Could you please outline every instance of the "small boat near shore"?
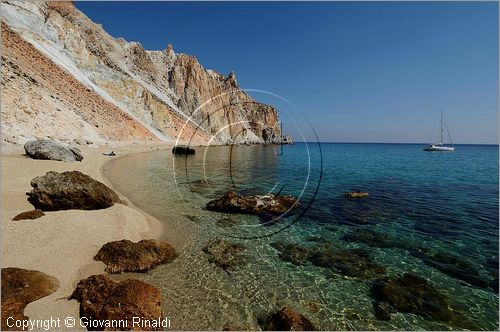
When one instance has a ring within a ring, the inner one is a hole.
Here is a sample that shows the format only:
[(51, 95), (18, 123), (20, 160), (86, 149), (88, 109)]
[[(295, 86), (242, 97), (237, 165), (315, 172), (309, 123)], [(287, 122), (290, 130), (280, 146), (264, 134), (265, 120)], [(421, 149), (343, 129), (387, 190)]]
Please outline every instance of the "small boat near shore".
[[(440, 137), (440, 142), (431, 144), (425, 146), (423, 150), (426, 151), (447, 152), (453, 152), (455, 148), (451, 146), (446, 146), (443, 141), (443, 112), (441, 109), (441, 116)], [(446, 129), (450, 142), (451, 145), (453, 144), (452, 142), (450, 133), (446, 124), (446, 122), (444, 122)]]

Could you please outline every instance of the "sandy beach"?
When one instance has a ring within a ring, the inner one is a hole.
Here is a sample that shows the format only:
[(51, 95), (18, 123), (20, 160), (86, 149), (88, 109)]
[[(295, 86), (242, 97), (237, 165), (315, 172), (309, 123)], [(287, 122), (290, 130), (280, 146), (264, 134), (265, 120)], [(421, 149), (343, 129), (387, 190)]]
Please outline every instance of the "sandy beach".
[[(138, 143), (130, 142), (98, 147), (80, 147), (85, 158), (80, 162), (68, 162), (29, 159), (21, 146), (3, 146), (1, 162), (2, 238), (1, 244), (2, 260), (2, 267), (14, 267), (37, 270), (56, 277), (60, 284), (59, 289), (51, 295), (29, 304), (25, 310), (25, 315), (33, 319), (46, 318), (63, 319), (67, 317), (79, 318), (79, 302), (67, 300), (80, 280), (94, 274), (104, 273), (105, 264), (91, 259), (106, 242), (125, 239), (136, 241), (143, 239), (158, 238), (165, 232), (165, 228), (158, 220), (135, 207), (123, 195), (119, 196), (127, 204), (117, 204), (107, 209), (90, 211), (74, 210), (47, 212), (45, 216), (34, 220), (11, 221), (13, 217), (20, 213), (34, 208), (27, 200), (26, 192), (31, 190), (30, 182), (34, 177), (46, 174), (49, 171), (63, 171), (78, 170), (111, 187), (110, 183), (104, 178), (101, 169), (112, 158), (118, 158), (127, 154), (143, 152), (170, 147), (164, 143)], [(116, 152), (116, 157), (105, 156), (101, 153), (112, 150)]]

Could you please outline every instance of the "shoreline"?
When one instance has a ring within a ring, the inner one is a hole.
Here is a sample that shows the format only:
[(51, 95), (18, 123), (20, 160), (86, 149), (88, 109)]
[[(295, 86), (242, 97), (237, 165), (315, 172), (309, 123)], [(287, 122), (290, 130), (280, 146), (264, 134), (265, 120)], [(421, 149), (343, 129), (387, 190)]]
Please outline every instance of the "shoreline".
[[(2, 268), (15, 267), (41, 271), (57, 278), (60, 285), (57, 292), (26, 305), (25, 315), (33, 319), (54, 317), (53, 319), (71, 317), (79, 319), (79, 302), (67, 300), (80, 280), (94, 274), (108, 274), (104, 271), (105, 263), (94, 261), (93, 257), (104, 244), (110, 241), (126, 239), (136, 242), (143, 239), (153, 238), (160, 239), (164, 237), (168, 228), (159, 220), (136, 206), (105, 177), (103, 170), (106, 165), (116, 159), (101, 154), (106, 151), (114, 150), (120, 158), (134, 154), (170, 148), (172, 144), (163, 142), (116, 142), (97, 147), (79, 146), (85, 158), (80, 162), (68, 162), (30, 159), (24, 155), (23, 146), (3, 146), (1, 156), (2, 242), (1, 240)], [(57, 172), (77, 170), (105, 184), (117, 193), (124, 202), (102, 210), (70, 210), (46, 212), (44, 217), (33, 220), (12, 221), (13, 217), (19, 213), (33, 209), (32, 205), (27, 201), (26, 194), (31, 189), (30, 182), (34, 177), (43, 175), (52, 170)], [(84, 329), (77, 324), (74, 328)], [(123, 278), (126, 273), (117, 278)]]

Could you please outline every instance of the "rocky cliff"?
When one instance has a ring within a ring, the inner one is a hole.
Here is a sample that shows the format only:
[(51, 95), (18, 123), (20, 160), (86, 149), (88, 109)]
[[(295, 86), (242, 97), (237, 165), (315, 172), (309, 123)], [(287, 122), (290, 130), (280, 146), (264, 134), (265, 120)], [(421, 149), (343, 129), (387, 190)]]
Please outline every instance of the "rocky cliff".
[(272, 107), (257, 102), (241, 90), (233, 73), (226, 76), (204, 68), (193, 56), (176, 53), (170, 44), (163, 51), (147, 51), (138, 43), (112, 37), (82, 13), (70, 2), (36, 2), (6, 1), (1, 3), (2, 37), (2, 140), (19, 143), (35, 137), (49, 137), (64, 141), (79, 139), (94, 141), (146, 139), (172, 141), (178, 139), (195, 143), (252, 143), (279, 142), (280, 134), (277, 111)]

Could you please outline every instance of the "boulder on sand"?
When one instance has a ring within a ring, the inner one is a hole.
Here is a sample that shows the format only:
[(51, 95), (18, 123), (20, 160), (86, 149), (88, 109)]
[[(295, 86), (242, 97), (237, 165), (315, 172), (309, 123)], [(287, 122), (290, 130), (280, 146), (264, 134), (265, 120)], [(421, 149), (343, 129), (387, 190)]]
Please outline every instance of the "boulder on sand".
[(28, 200), (36, 208), (45, 211), (65, 210), (72, 209), (93, 210), (106, 208), (121, 202), (117, 194), (105, 185), (78, 171), (69, 171), (60, 173), (51, 171), (43, 176), (36, 177), (31, 181), (32, 191), (26, 194), (29, 196)]
[[(161, 293), (156, 287), (138, 280), (130, 279), (118, 282), (106, 275), (94, 275), (80, 281), (68, 300), (76, 299), (80, 304), (80, 317), (95, 320), (103, 321), (114, 320), (127, 320), (127, 326), (113, 328), (119, 330), (162, 330), (162, 326), (158, 326), (157, 321), (163, 318), (161, 306)], [(133, 326), (133, 318), (148, 322), (147, 325)], [(103, 327), (95, 326), (97, 327), (89, 326), (88, 330), (103, 330)]]
[(15, 216), (12, 220), (15, 221), (23, 220), (28, 219), (36, 219), (41, 217), (45, 215), (45, 214), (42, 210), (38, 209), (33, 210), (27, 211), (26, 211), (19, 214)]
[(308, 318), (301, 314), (288, 307), (283, 307), (282, 309), (275, 313), (269, 316), (265, 321), (261, 323), (262, 330), (275, 331), (312, 331), (316, 330), (314, 326)]
[[(15, 320), (28, 320), (29, 318), (24, 315), (24, 307), (29, 303), (54, 293), (59, 288), (59, 283), (57, 279), (44, 273), (37, 271), (10, 267), (1, 269), (1, 329), (5, 331), (14, 328), (7, 325), (7, 320), (10, 316)], [(13, 325), (11, 321), (9, 325)]]
[(171, 262), (178, 256), (173, 245), (157, 240), (151, 239), (142, 241), (135, 243), (128, 240), (114, 241), (104, 244), (95, 256), (93, 260), (102, 261), (107, 265), (105, 271), (109, 273), (134, 272), (145, 272), (158, 265)]
[(70, 162), (84, 160), (79, 149), (63, 145), (54, 141), (45, 139), (38, 139), (40, 140), (28, 141), (24, 146), (25, 152), (28, 157), (35, 159), (52, 160)]
[(212, 200), (206, 204), (206, 208), (213, 211), (224, 212), (239, 213), (256, 214), (263, 213), (280, 214), (284, 213), (291, 209), (299, 207), (300, 203), (293, 197), (288, 195), (284, 196), (280, 195), (276, 196), (270, 194), (268, 195), (239, 195), (233, 191), (228, 191), (225, 195), (218, 199)]

